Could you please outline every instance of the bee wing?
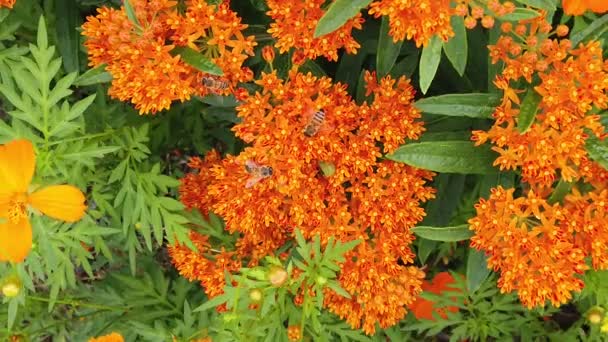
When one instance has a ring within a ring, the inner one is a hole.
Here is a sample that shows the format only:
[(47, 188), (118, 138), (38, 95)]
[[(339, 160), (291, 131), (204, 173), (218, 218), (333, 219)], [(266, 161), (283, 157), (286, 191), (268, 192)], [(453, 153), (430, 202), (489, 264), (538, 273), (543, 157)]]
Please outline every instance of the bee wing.
[(262, 177), (257, 176), (255, 177), (249, 178), (246, 183), (245, 187), (248, 189), (252, 187), (256, 184), (261, 180), (264, 178)]
[(246, 160), (245, 163), (245, 168), (250, 172), (257, 169), (259, 167), (258, 164), (251, 160)]

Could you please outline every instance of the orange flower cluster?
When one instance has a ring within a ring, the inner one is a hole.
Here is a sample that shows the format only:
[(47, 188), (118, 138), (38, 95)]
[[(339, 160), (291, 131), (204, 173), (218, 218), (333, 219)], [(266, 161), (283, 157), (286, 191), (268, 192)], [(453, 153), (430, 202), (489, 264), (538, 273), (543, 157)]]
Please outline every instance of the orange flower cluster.
[(95, 338), (91, 338), (90, 337), (89, 342), (124, 342), (124, 339), (122, 335), (118, 333), (114, 332), (113, 333)]
[[(107, 65), (106, 69), (113, 77), (110, 95), (123, 101), (131, 101), (141, 114), (152, 113), (169, 108), (172, 101), (178, 100), (183, 101), (188, 100), (193, 94), (203, 96), (210, 92), (227, 94), (240, 82), (245, 82), (254, 78), (250, 69), (242, 67), (243, 62), (249, 55), (253, 55), (253, 48), (256, 44), (252, 36), (244, 38), (242, 31), (247, 27), (234, 12), (229, 9), (228, 4), (209, 5), (203, 0), (192, 0), (187, 2), (184, 15), (178, 12), (177, 2), (168, 0), (133, 0), (132, 4), (136, 19), (129, 19), (125, 7), (118, 10), (105, 7), (98, 9), (98, 16), (89, 16), (83, 27), (83, 32), (91, 66)], [(222, 85), (215, 87), (205, 86), (202, 81), (204, 77), (211, 78), (211, 76), (198, 71), (184, 62), (174, 51), (175, 46), (183, 46), (199, 51), (220, 66), (225, 74), (222, 78), (213, 78), (215, 84)]]
[(454, 35), (450, 21), (453, 11), (450, 7), (450, 0), (378, 0), (371, 3), (369, 10), (369, 14), (377, 18), (381, 16), (388, 16), (389, 22), (389, 33), (395, 42), (406, 39), (413, 39), (418, 47), (422, 45), (426, 45), (432, 37), (436, 35), (445, 41)]
[(16, 2), (16, 0), (0, 0), (0, 8), (5, 7), (6, 7), (10, 9), (13, 7)]
[[(478, 19), (484, 28), (490, 28), (494, 26), (495, 21), (495, 17), (500, 17), (512, 13), (516, 8), (513, 2), (509, 1), (501, 2), (497, 0), (485, 0), (479, 1), (463, 0), (459, 0), (455, 10), (456, 15), (464, 17), (464, 23), (466, 28), (473, 29), (477, 24)], [(484, 9), (485, 6), (488, 10)]]
[[(299, 228), (307, 239), (319, 233), (323, 244), (333, 237), (343, 241), (362, 240), (361, 244), (355, 248), (342, 266), (339, 282), (353, 297), (348, 299), (328, 291), (324, 305), (357, 328), (363, 325), (365, 332), (373, 334), (377, 322), (382, 328), (394, 324), (405, 315), (406, 307), (419, 291), (424, 273), (414, 267), (403, 266), (412, 263), (414, 256), (409, 246), (414, 238), (410, 230), (425, 214), (420, 204), (433, 197), (433, 189), (424, 185), (434, 174), (405, 165), (379, 159), (383, 152), (390, 153), (403, 143), (405, 137), (416, 139), (423, 130), (419, 111), (411, 105), (415, 90), (404, 77), (397, 80), (387, 77), (378, 82), (374, 74), (366, 74), (368, 95), (373, 95), (372, 101), (358, 105), (347, 95), (344, 85), (332, 83), (329, 78), (303, 74), (292, 68), (287, 80), (278, 79), (276, 73), (264, 74), (258, 82), (263, 91), (247, 96), (237, 109), (242, 121), (233, 128), (237, 136), (251, 145), (237, 156), (228, 156), (221, 161), (213, 151), (204, 161), (196, 159), (190, 164), (199, 169), (199, 173), (186, 176), (182, 181), (181, 198), (187, 207), (218, 214), (225, 220), (227, 230), (240, 236), (236, 246), (236, 256), (254, 266), (263, 256), (271, 255), (293, 237), (293, 228)], [(193, 270), (207, 261), (191, 260), (191, 255), (173, 253), (174, 263), (187, 276), (202, 280)]]
[[(489, 131), (473, 131), (473, 138), (479, 146), (489, 140), (496, 146), (492, 148), (501, 155), (494, 163), (502, 170), (521, 168), (523, 180), (533, 185), (550, 186), (559, 176), (567, 181), (577, 181), (581, 176), (581, 166), (588, 165), (588, 157), (584, 148), (588, 130), (598, 137), (603, 136), (603, 127), (599, 121), (599, 115), (588, 115), (593, 106), (603, 110), (608, 107), (606, 90), (608, 89), (608, 64), (604, 62), (600, 42), (591, 42), (572, 50), (570, 40), (537, 39), (535, 28), (545, 35), (550, 29), (547, 23), (539, 24), (534, 23), (532, 32), (525, 43), (519, 43), (509, 36), (502, 36), (495, 46), (489, 47), (493, 63), (502, 60), (506, 65), (501, 75), (496, 78), (495, 85), (505, 92), (503, 100), (494, 113), (495, 123)], [(523, 78), (530, 85), (536, 74), (540, 79), (540, 84), (534, 87), (530, 86), (528, 92), (534, 91), (541, 97), (537, 115), (526, 133), (520, 133), (518, 126), (521, 101), (518, 94), (526, 90), (511, 88), (511, 84)]]
[[(452, 306), (438, 308), (434, 307), (435, 302), (422, 298), (417, 298), (409, 307), (412, 312), (417, 319), (436, 320), (432, 313), (436, 313), (445, 320), (447, 317), (446, 311), (453, 312), (458, 312), (458, 307)], [(424, 281), (422, 287), (423, 291), (439, 295), (447, 291), (458, 291), (458, 289), (450, 286), (455, 283), (454, 277), (448, 272), (441, 272), (436, 274), (432, 281)]]
[(608, 11), (608, 2), (604, 0), (563, 0), (562, 5), (565, 13), (569, 15), (582, 15), (585, 11), (589, 10), (598, 13), (603, 13)]
[(325, 12), (322, 8), (325, 0), (267, 0), (266, 3), (270, 9), (267, 13), (273, 20), (268, 31), (277, 41), (274, 45), (283, 53), (294, 47), (307, 58), (315, 59), (319, 56), (323, 56), (329, 60), (336, 61), (338, 57), (337, 50), (343, 48), (349, 53), (355, 53), (360, 46), (351, 35), (352, 29), (361, 29), (363, 20), (360, 14), (349, 20), (341, 27), (335, 31), (318, 38), (314, 38), (314, 32), (318, 22)]
[[(494, 112), (495, 123), (490, 130), (473, 132), (473, 139), (479, 144), (489, 141), (496, 145), (492, 148), (500, 154), (495, 163), (501, 170), (520, 169), (523, 180), (531, 186), (519, 197), (514, 195), (515, 189), (495, 188), (488, 200), (482, 199), (476, 206), (477, 216), (469, 220), (470, 228), (477, 233), (472, 239), (472, 247), (484, 250), (489, 257), (488, 266), (502, 273), (498, 283), (503, 292), (517, 291), (523, 304), (529, 307), (544, 305), (547, 300), (556, 306), (569, 301), (573, 291), (580, 291), (584, 285), (578, 276), (588, 269), (587, 258), (595, 269), (606, 269), (608, 257), (606, 246), (608, 231), (605, 219), (606, 191), (608, 172), (589, 159), (584, 145), (590, 133), (601, 139), (604, 134), (598, 115), (589, 114), (593, 108), (604, 109), (608, 108), (608, 64), (603, 59), (603, 53), (599, 42), (590, 42), (573, 49), (569, 40), (549, 39), (552, 27), (542, 19), (536, 19), (516, 26), (514, 31), (526, 41), (518, 42), (510, 36), (502, 36), (490, 50), (493, 62), (503, 61), (506, 67), (493, 83), (505, 93), (502, 102)], [(538, 98), (538, 110), (529, 127), (522, 131), (520, 113), (523, 102), (519, 94), (527, 90), (511, 88), (514, 83), (529, 84), (526, 97), (533, 91)], [(591, 185), (591, 190), (583, 194), (576, 188), (560, 203), (549, 202), (552, 186), (557, 179), (569, 182), (583, 181)], [(567, 30), (557, 28), (558, 35), (565, 35)]]

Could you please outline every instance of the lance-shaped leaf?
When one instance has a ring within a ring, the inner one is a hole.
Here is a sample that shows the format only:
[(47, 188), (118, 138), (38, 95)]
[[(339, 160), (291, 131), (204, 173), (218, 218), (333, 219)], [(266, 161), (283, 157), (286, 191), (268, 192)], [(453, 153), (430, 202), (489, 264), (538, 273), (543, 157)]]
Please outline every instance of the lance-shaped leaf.
[(490, 118), (496, 107), (500, 102), (501, 96), (497, 94), (473, 93), (469, 94), (449, 94), (425, 98), (419, 100), (415, 102), (415, 106), (422, 111), (429, 114), (435, 114), (451, 116), (458, 116), (476, 118)]
[(200, 53), (188, 47), (176, 47), (170, 52), (180, 55), (183, 60), (188, 64), (198, 70), (206, 73), (218, 76), (222, 76), (223, 72), (220, 67), (216, 65), (213, 61), (208, 58)]
[(541, 15), (540, 14), (539, 12), (535, 10), (527, 8), (517, 8), (511, 13), (501, 16), (497, 18), (504, 21), (518, 21), (532, 19), (537, 17)]
[(515, 0), (518, 2), (522, 4), (527, 5), (534, 8), (543, 9), (549, 12), (551, 11), (555, 11), (556, 9), (556, 1), (554, 0)]
[(603, 168), (608, 170), (608, 145), (605, 140), (601, 140), (594, 135), (591, 132), (586, 140), (585, 146), (590, 158), (602, 166)]
[(437, 36), (433, 36), (428, 43), (423, 49), (419, 65), (420, 87), (423, 93), (426, 93), (432, 82), (436, 74), (441, 58), (442, 44), (443, 46), (442, 40)]
[(466, 275), (467, 289), (472, 293), (478, 290), (490, 273), (490, 271), (487, 267), (487, 259), (484, 252), (476, 250), (471, 248), (467, 259)]
[(443, 49), (448, 59), (454, 67), (460, 76), (463, 76), (465, 71), (468, 56), (468, 52), (467, 31), (464, 25), (464, 19), (459, 16), (451, 16), (451, 24), (454, 31), (455, 35), (443, 44)]
[(415, 227), (411, 230), (419, 237), (429, 240), (448, 242), (454, 242), (458, 241), (467, 240), (475, 234), (468, 228), (470, 227), (466, 224), (456, 226), (448, 227), (441, 227), (421, 226)]
[(112, 75), (105, 71), (106, 64), (102, 64), (94, 68), (88, 70), (83, 74), (81, 75), (75, 80), (74, 85), (79, 86), (85, 86), (97, 84), (110, 82), (112, 79)]
[(598, 38), (608, 31), (608, 14), (606, 14), (601, 17), (595, 20), (584, 29), (572, 35), (570, 39), (572, 46), (575, 47), (580, 43), (590, 40), (594, 40)]
[(350, 19), (357, 15), (360, 11), (371, 3), (371, 0), (335, 0), (328, 8), (323, 17), (319, 20), (314, 33), (314, 37), (316, 38), (332, 32), (338, 29), (346, 23)]
[(471, 142), (467, 141), (428, 141), (430, 142), (411, 143), (401, 146), (392, 154), (386, 156), (388, 159), (420, 168), (437, 172), (472, 174), (490, 174), (498, 172), (492, 165), (498, 155), (485, 145), (477, 147)]
[(535, 120), (539, 105), (542, 99), (542, 98), (533, 88), (529, 88), (521, 104), (520, 108), (520, 112), (518, 117), (517, 126), (519, 133), (523, 134), (529, 129)]
[(127, 16), (127, 17), (132, 24), (139, 28), (142, 26), (137, 18), (135, 11), (131, 4), (129, 0), (124, 0), (124, 5)]
[(403, 40), (399, 41), (395, 43), (389, 33), (388, 17), (384, 16), (382, 20), (379, 37), (376, 59), (376, 66), (378, 78), (382, 78), (390, 72), (396, 61), (402, 46)]

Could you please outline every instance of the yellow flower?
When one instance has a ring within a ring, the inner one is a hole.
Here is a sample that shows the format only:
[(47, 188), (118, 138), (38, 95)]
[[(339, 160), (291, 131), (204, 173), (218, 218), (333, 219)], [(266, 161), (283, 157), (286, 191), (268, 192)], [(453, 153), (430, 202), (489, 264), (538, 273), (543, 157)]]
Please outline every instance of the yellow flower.
[(86, 198), (81, 191), (75, 187), (68, 185), (55, 185), (46, 187), (32, 193), (27, 192), (35, 170), (35, 155), (32, 143), (26, 140), (19, 139), (0, 146), (0, 261), (22, 262), (28, 254), (32, 245), (32, 231), (27, 208), (32, 207), (52, 218), (70, 222), (78, 221), (83, 217), (86, 207), (84, 203)]

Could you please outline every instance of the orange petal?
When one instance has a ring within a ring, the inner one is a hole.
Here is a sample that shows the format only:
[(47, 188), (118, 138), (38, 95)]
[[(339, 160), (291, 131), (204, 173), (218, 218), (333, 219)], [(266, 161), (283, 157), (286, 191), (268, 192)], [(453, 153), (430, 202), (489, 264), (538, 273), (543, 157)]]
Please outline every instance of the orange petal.
[(587, 7), (583, 0), (563, 0), (562, 4), (564, 12), (569, 15), (582, 15), (587, 9)]
[(13, 198), (13, 193), (11, 193), (7, 191), (4, 190), (6, 189), (0, 189), (0, 218), (7, 218), (8, 216), (9, 201)]
[(35, 168), (35, 155), (33, 146), (30, 141), (23, 139), (18, 139), (10, 142), (4, 145), (0, 145), (0, 183), (3, 187), (2, 192), (15, 192), (26, 193), (33, 176)]
[(29, 196), (29, 204), (33, 207), (39, 210), (46, 215), (53, 218), (69, 222), (74, 222), (79, 220), (83, 217), (86, 207), (84, 204), (85, 200), (84, 194), (76, 187), (69, 185), (56, 185), (54, 186), (49, 186), (35, 192)]
[(32, 245), (32, 229), (28, 219), (23, 219), (16, 224), (5, 222), (7, 223), (0, 223), (0, 261), (22, 262), (30, 252)]

